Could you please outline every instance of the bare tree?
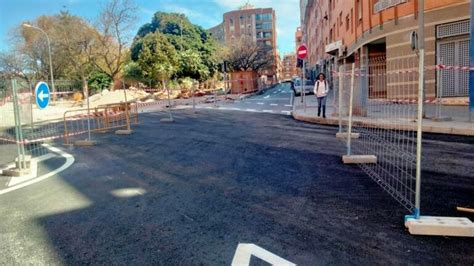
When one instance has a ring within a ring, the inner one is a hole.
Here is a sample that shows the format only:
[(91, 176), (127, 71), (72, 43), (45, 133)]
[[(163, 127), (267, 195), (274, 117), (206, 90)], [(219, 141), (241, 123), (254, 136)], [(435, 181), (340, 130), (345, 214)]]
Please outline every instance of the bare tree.
[(261, 72), (266, 69), (272, 66), (274, 59), (271, 47), (261, 44), (257, 44), (252, 38), (243, 36), (230, 47), (230, 50), (227, 56), (227, 60), (234, 71), (252, 71)]
[(131, 38), (130, 34), (136, 20), (136, 13), (137, 7), (133, 1), (134, 0), (109, 0), (109, 2), (103, 7), (98, 19), (97, 26), (100, 33), (99, 43), (100, 47), (96, 56), (95, 64), (114, 81), (118, 78), (122, 70), (126, 56), (127, 46), (128, 42)]
[(0, 70), (2, 73), (3, 78), (13, 78), (18, 77), (23, 79), (29, 83), (31, 82), (32, 78), (31, 74), (32, 72), (28, 70), (29, 64), (29, 60), (24, 56), (14, 51), (9, 52), (4, 52), (0, 53)]

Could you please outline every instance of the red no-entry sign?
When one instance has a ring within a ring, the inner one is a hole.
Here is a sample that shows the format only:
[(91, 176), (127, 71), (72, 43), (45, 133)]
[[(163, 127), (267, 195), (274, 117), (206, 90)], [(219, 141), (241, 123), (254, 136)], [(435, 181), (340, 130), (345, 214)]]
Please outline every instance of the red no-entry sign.
[(306, 45), (302, 44), (298, 47), (297, 52), (297, 58), (301, 60), (304, 60), (307, 56), (307, 49)]

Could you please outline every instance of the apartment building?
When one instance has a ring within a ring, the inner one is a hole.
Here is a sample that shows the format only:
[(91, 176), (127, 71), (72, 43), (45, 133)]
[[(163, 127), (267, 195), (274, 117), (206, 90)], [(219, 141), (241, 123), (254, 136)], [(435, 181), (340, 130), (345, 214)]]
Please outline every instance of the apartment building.
[(289, 80), (296, 76), (300, 76), (300, 70), (297, 66), (297, 61), (295, 52), (291, 54), (288, 54), (283, 57), (282, 64), (282, 74), (281, 79), (284, 80)]
[(278, 78), (279, 62), (277, 47), (276, 22), (276, 16), (275, 11), (271, 8), (257, 8), (247, 3), (238, 10), (228, 12), (223, 15), (223, 22), (215, 27), (209, 29), (212, 35), (218, 40), (228, 45), (243, 36), (247, 36), (253, 39), (257, 43), (264, 46), (271, 47), (274, 58), (274, 64), (269, 68), (265, 70), (261, 74), (266, 76), (266, 80), (270, 82), (277, 82)]
[[(309, 72), (313, 76), (320, 71), (328, 73), (344, 62), (354, 62), (358, 65), (364, 65), (372, 58), (381, 58), (385, 69), (404, 68), (404, 60), (418, 56), (412, 51), (410, 34), (418, 29), (418, 20), (419, 0), (301, 0), (301, 5), (303, 41), (307, 44), (309, 52), (308, 59)], [(441, 63), (456, 66), (469, 66), (470, 28), (470, 0), (427, 0), (425, 4), (425, 66), (434, 66)], [(435, 69), (426, 71), (425, 84), (427, 98), (434, 98), (438, 92), (436, 87), (443, 86), (443, 94), (439, 97), (468, 97), (469, 92), (468, 71), (463, 72), (457, 71), (451, 75), (446, 71), (442, 80)], [(399, 96), (389, 90), (392, 84), (388, 83), (376, 94), (370, 94), (379, 97), (391, 98)]]

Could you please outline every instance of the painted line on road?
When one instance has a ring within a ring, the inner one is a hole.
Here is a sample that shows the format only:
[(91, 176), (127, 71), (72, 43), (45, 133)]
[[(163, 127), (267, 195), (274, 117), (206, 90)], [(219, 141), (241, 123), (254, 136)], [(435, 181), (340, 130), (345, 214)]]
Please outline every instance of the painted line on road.
[(260, 98), (256, 99), (246, 99), (246, 103), (251, 103), (251, 101), (261, 101), (265, 102), (266, 101), (270, 101), (283, 100), (287, 101), (290, 99), (288, 98), (271, 98), (267, 99), (263, 98)]
[(262, 110), (262, 112), (267, 113), (274, 113), (274, 111), (272, 110)]
[(292, 105), (288, 104), (283, 105), (286, 107), (292, 107)]
[(245, 111), (252, 112), (257, 112), (257, 110), (255, 109), (245, 109)]
[(276, 255), (276, 254), (270, 252), (254, 244), (240, 243), (238, 245), (231, 264), (233, 266), (243, 266), (250, 265), (251, 257), (254, 256), (272, 265), (287, 266), (297, 266), (293, 263)]
[(36, 183), (40, 182), (57, 174), (65, 170), (71, 166), (74, 162), (75, 161), (74, 157), (70, 154), (65, 152), (59, 148), (53, 147), (47, 144), (42, 144), (42, 146), (48, 149), (53, 152), (58, 154), (66, 159), (66, 162), (59, 168), (44, 175), (29, 181), (22, 183), (18, 185), (1, 190), (0, 191), (0, 195), (1, 195), (17, 190)]
[(269, 95), (268, 95), (263, 98), (267, 99), (271, 96)]
[(264, 103), (260, 102), (256, 103), (259, 105), (264, 105)]
[(278, 106), (278, 104), (272, 103), (269, 105), (274, 106)]
[[(26, 175), (18, 177), (10, 178), (10, 179), (7, 185), (8, 187), (12, 187), (21, 183), (28, 181), (37, 177), (38, 167), (38, 163), (56, 157), (56, 155), (49, 153), (36, 158), (32, 158), (30, 162), (30, 173)], [(13, 168), (15, 167), (15, 163), (11, 164), (6, 168)]]
[(281, 113), (288, 114), (286, 115), (291, 115), (291, 111), (281, 111)]

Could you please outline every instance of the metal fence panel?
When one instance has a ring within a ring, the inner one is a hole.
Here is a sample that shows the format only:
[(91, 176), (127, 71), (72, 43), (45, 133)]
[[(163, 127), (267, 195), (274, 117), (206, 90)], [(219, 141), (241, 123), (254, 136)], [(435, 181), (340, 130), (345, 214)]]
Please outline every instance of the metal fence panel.
[[(348, 136), (344, 139), (347, 146), (347, 155), (374, 155), (377, 159), (377, 163), (364, 163), (358, 164), (372, 179), (384, 189), (403, 206), (411, 212), (415, 211), (416, 149), (417, 138), (416, 129), (418, 74), (417, 68), (418, 64), (418, 58), (414, 54), (395, 57), (395, 59), (385, 63), (385, 58), (379, 57), (370, 58), (367, 63), (354, 70), (354, 76), (347, 71), (343, 71), (341, 98), (340, 132), (352, 132), (352, 137)], [(353, 88), (353, 97), (350, 97), (351, 84)], [(352, 106), (352, 117), (348, 116)], [(353, 122), (350, 126), (348, 121)], [(353, 77), (353, 84), (350, 83)]]

